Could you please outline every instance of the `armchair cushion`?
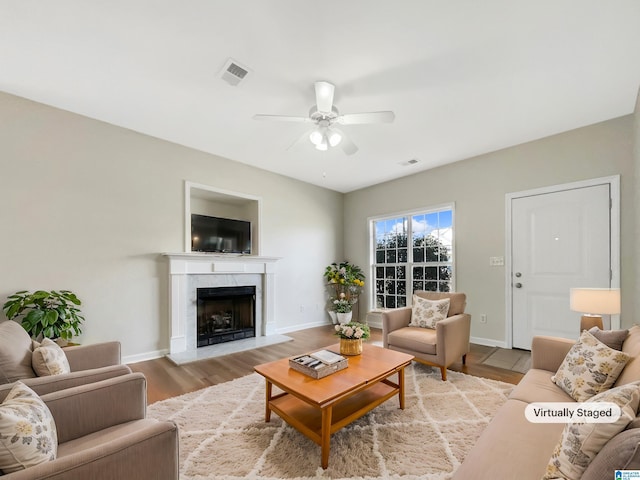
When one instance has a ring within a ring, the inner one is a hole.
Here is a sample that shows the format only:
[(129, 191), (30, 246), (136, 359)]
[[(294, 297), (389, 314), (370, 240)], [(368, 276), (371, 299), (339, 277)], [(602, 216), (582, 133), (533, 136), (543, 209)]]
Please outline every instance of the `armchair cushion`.
[(412, 351), (422, 352), (427, 354), (436, 355), (436, 351), (437, 337), (435, 329), (428, 328), (406, 327), (392, 332), (388, 334), (388, 342), (395, 347)]
[(60, 346), (48, 338), (44, 338), (38, 347), (33, 350), (32, 357), (32, 368), (38, 376), (46, 376), (70, 373), (70, 366), (65, 354)]
[(450, 305), (450, 299), (429, 300), (414, 294), (413, 299), (411, 321), (408, 326), (435, 329), (436, 322), (443, 320), (447, 317)]
[(31, 364), (32, 356), (32, 341), (28, 334), (20, 324), (12, 320), (7, 320), (0, 323), (0, 383), (11, 383), (24, 378), (32, 378), (36, 376)]
[(55, 459), (57, 451), (57, 433), (55, 424), (52, 414), (44, 402), (29, 387), (18, 381), (13, 387), (0, 406), (0, 469), (5, 473), (11, 473), (17, 471)]

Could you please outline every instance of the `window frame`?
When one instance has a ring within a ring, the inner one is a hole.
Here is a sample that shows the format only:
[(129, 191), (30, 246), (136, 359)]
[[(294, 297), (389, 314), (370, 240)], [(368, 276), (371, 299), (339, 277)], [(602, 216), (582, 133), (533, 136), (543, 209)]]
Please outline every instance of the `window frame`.
[[(406, 306), (412, 306), (413, 288), (413, 272), (414, 266), (425, 267), (437, 267), (444, 264), (451, 266), (451, 278), (449, 282), (449, 292), (456, 292), (456, 266), (455, 237), (456, 233), (455, 220), (455, 201), (431, 206), (369, 217), (367, 220), (369, 236), (369, 273), (371, 280), (369, 288), (369, 307), (371, 311), (380, 311), (389, 310), (391, 307), (377, 307), (376, 280), (376, 268), (381, 266), (388, 267), (393, 267), (406, 266), (405, 277), (407, 283)], [(413, 262), (413, 217), (417, 215), (426, 215), (451, 210), (451, 245), (450, 260), (446, 262)], [(407, 218), (407, 263), (390, 263), (380, 264), (376, 263), (377, 241), (375, 233), (375, 224), (380, 221), (402, 219)]]

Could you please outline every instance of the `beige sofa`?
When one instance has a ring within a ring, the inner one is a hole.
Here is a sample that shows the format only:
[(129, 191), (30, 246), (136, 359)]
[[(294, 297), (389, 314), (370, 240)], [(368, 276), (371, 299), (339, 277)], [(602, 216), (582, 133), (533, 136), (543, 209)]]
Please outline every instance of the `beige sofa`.
[(19, 323), (11, 320), (0, 322), (0, 384), (7, 384), (20, 380), (41, 395), (68, 388), (131, 373), (131, 369), (127, 366), (121, 364), (121, 348), (119, 342), (107, 342), (82, 346), (64, 347), (64, 352), (72, 372), (64, 374), (38, 377), (32, 367), (33, 342), (29, 335)]
[[(498, 479), (539, 480), (543, 476), (554, 449), (561, 437), (565, 425), (561, 423), (530, 423), (525, 417), (525, 408), (531, 402), (573, 402), (572, 398), (550, 380), (575, 342), (552, 337), (535, 337), (532, 344), (532, 367), (515, 388), (507, 401), (498, 411), (454, 475), (454, 480), (493, 480)], [(609, 441), (591, 463), (582, 476), (582, 480), (600, 480), (613, 477), (615, 469), (640, 469), (640, 428), (632, 428), (640, 425), (637, 421), (631, 423), (627, 429)], [(633, 326), (621, 349), (632, 357), (613, 387), (640, 380), (640, 326)]]
[(416, 361), (441, 368), (442, 379), (446, 380), (446, 370), (449, 365), (460, 360), (465, 363), (466, 355), (470, 350), (470, 330), (471, 316), (465, 312), (466, 302), (466, 295), (462, 293), (445, 293), (421, 291), (415, 291), (414, 295), (433, 301), (448, 298), (450, 302), (447, 318), (438, 322), (435, 329), (410, 326), (412, 311), (412, 307), (406, 307), (389, 310), (382, 313), (383, 333), (383, 347), (410, 354), (414, 356)]
[[(142, 373), (133, 373), (40, 396), (53, 415), (57, 431), (58, 445), (57, 458), (1, 477), (7, 480), (43, 479), (52, 480), (123, 480), (127, 479), (146, 480), (173, 480), (178, 478), (178, 431), (174, 422), (146, 419), (146, 379)], [(0, 385), (0, 403), (5, 399), (13, 385)]]

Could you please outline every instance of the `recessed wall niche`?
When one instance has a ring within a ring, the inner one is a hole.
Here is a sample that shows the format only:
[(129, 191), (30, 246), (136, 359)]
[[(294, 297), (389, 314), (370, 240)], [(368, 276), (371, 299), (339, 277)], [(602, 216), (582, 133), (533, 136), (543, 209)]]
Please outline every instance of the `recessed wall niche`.
[(252, 255), (260, 255), (260, 218), (261, 198), (241, 193), (228, 191), (205, 185), (186, 181), (185, 186), (185, 252), (191, 252), (191, 214), (196, 214), (247, 221), (251, 222), (251, 249)]

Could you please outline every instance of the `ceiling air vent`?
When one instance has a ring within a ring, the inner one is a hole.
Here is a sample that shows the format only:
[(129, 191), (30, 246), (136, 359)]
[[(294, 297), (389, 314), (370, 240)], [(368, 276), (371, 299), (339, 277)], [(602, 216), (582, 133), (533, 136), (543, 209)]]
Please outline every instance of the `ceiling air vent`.
[(404, 166), (408, 166), (413, 165), (419, 163), (419, 160), (414, 158), (407, 161), (398, 162), (399, 165)]
[(243, 81), (249, 72), (249, 69), (241, 65), (233, 59), (229, 59), (222, 70), (220, 76), (226, 82), (233, 86), (237, 86), (241, 81)]

